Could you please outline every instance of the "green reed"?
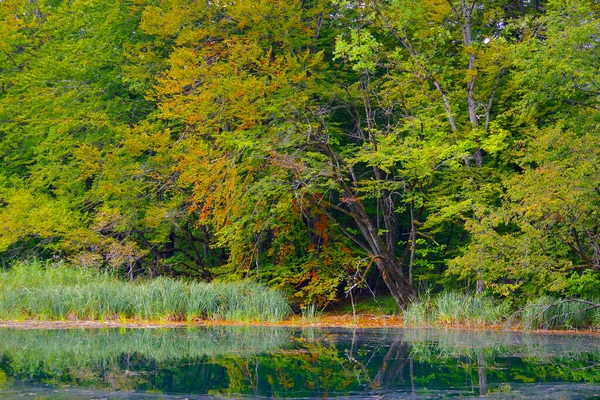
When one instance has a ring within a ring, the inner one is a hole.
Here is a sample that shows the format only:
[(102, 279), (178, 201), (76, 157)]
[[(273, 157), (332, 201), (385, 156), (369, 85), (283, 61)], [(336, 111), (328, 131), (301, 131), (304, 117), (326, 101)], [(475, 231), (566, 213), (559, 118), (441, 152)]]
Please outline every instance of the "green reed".
[(323, 314), (323, 310), (319, 309), (317, 304), (313, 303), (305, 306), (301, 308), (302, 322), (305, 323), (315, 323), (319, 322)]
[(26, 264), (16, 264), (10, 270), (0, 273), (0, 319), (25, 319), (56, 320), (79, 319), (101, 320), (120, 319), (168, 320), (222, 319), (232, 321), (279, 321), (291, 313), (290, 305), (280, 292), (251, 282), (217, 283), (189, 282), (165, 277), (136, 282), (124, 281), (108, 274), (81, 268), (70, 267), (63, 264), (43, 265), (37, 262)]
[(417, 300), (406, 309), (404, 315), (406, 326), (429, 326), (446, 325), (450, 324), (455, 325), (491, 325), (499, 323), (505, 318), (508, 310), (506, 304), (497, 304), (493, 299), (483, 296), (473, 296), (456, 292), (444, 292), (434, 297)]
[(523, 327), (527, 329), (571, 329), (593, 327), (600, 328), (600, 310), (597, 306), (600, 302), (597, 300), (590, 302), (574, 299), (558, 299), (547, 296), (543, 296), (529, 303), (524, 307), (517, 311), (514, 315), (519, 317)]

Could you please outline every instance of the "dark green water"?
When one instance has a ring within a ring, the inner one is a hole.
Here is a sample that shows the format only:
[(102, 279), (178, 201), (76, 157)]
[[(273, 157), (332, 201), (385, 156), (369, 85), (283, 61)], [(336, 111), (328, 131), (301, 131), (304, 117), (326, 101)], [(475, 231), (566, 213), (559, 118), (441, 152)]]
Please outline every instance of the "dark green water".
[(466, 397), (579, 399), (600, 397), (600, 338), (588, 336), (542, 335), (511, 333), (420, 330), (311, 330), (250, 327), (246, 328), (218, 327), (185, 329), (56, 330), (52, 331), (0, 329), (0, 398), (78, 399), (82, 398), (161, 399), (253, 397), (314, 398), (332, 397), (381, 399)]

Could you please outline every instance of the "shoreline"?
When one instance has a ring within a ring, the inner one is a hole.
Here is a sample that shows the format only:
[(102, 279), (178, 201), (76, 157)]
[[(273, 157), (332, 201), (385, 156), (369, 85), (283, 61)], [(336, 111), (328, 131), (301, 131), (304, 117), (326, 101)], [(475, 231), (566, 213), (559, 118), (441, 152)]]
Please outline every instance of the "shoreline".
[(159, 321), (127, 320), (123, 321), (115, 320), (100, 321), (88, 320), (66, 320), (62, 321), (30, 320), (0, 320), (0, 328), (23, 330), (98, 329), (114, 329), (119, 328), (148, 329), (220, 326), (253, 326), (299, 328), (334, 328), (357, 329), (436, 329), (478, 331), (531, 333), (546, 335), (583, 335), (600, 337), (600, 331), (594, 330), (527, 330), (516, 327), (509, 328), (499, 325), (449, 325), (414, 327), (405, 326), (402, 317), (390, 315), (357, 314), (357, 323), (355, 323), (352, 315), (344, 314), (323, 315), (317, 322), (304, 322), (300, 316), (294, 316), (278, 322), (258, 321), (248, 321), (244, 322), (220, 320), (173, 321), (169, 320)]

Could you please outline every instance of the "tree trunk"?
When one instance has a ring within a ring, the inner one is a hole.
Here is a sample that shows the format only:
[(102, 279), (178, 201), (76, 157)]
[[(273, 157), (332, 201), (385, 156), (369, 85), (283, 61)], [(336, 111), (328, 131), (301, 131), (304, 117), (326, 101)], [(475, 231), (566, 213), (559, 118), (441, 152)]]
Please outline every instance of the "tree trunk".
[(478, 278), (476, 282), (476, 294), (479, 295), (483, 294), (485, 290), (485, 283), (483, 279), (480, 279), (481, 273), (480, 269), (479, 271), (478, 269), (477, 274)]
[[(386, 227), (389, 227), (384, 240), (381, 236), (376, 222), (379, 216), (372, 217), (367, 211), (362, 201), (352, 188), (346, 184), (343, 176), (338, 176), (338, 180), (341, 186), (345, 200), (342, 205), (333, 207), (353, 219), (360, 232), (360, 236), (342, 228), (342, 232), (355, 243), (368, 253), (374, 260), (385, 283), (401, 309), (405, 309), (415, 297), (415, 291), (411, 284), (403, 275), (401, 267), (402, 263), (395, 258), (395, 243), (389, 238), (393, 236), (394, 215), (393, 208), (396, 204), (392, 201), (379, 203), (388, 208), (388, 212), (383, 212)], [(323, 148), (330, 157), (334, 165), (340, 165), (339, 156), (332, 150), (328, 143), (322, 142)], [(320, 207), (322, 212), (339, 225), (339, 221), (325, 209)]]
[(358, 202), (354, 202), (349, 204), (354, 213), (353, 214), (355, 221), (367, 242), (367, 249), (375, 259), (375, 261), (385, 283), (401, 309), (405, 309), (415, 297), (415, 292), (413, 287), (403, 275), (400, 265), (394, 254), (394, 248), (390, 249), (378, 234), (378, 230), (369, 217), (362, 203)]
[(414, 199), (410, 205), (411, 228), (410, 235), (410, 245), (409, 272), (409, 276), (408, 280), (410, 285), (412, 286), (414, 282), (413, 281), (413, 274), (414, 262), (416, 250), (416, 229), (414, 209)]
[(375, 261), (384, 281), (400, 308), (405, 309), (415, 297), (415, 290), (405, 277), (401, 274), (399, 269), (395, 260), (386, 259), (378, 256)]

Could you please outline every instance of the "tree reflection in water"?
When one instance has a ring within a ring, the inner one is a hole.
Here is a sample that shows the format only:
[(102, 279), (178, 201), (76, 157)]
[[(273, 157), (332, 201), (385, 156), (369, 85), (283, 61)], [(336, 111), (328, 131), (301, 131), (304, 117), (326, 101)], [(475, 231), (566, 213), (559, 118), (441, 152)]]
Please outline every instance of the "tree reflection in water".
[(53, 388), (85, 388), (110, 392), (119, 391), (177, 393), (196, 395), (288, 397), (370, 396), (376, 394), (394, 394), (409, 398), (436, 393), (466, 396), (537, 390), (543, 382), (552, 382), (553, 389), (570, 382), (586, 383), (594, 395), (600, 392), (600, 340), (594, 337), (537, 335), (510, 333), (415, 330), (320, 330), (304, 329), (216, 327), (218, 328), (35, 331), (0, 330), (0, 393), (19, 387), (49, 385)]

